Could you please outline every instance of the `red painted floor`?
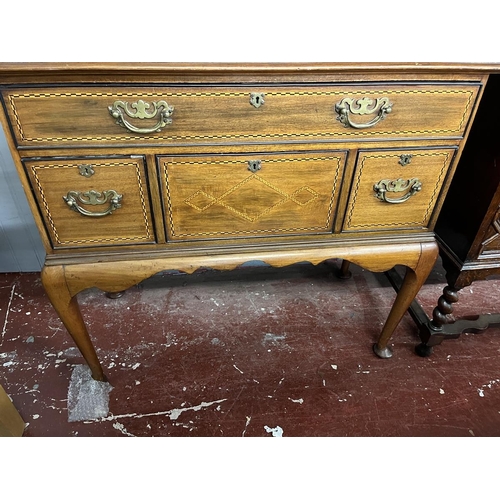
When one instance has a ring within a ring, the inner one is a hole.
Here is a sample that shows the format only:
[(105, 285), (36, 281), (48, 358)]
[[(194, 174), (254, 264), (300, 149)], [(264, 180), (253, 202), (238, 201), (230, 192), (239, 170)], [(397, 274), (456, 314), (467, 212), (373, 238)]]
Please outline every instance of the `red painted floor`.
[[(0, 274), (0, 380), (27, 425), (24, 436), (273, 436), (465, 436), (500, 436), (500, 328), (492, 328), (481, 334), (463, 334), (459, 339), (444, 341), (429, 358), (419, 358), (413, 351), (419, 342), (416, 326), (407, 314), (393, 338), (394, 358), (387, 360), (378, 359), (371, 351), (395, 295), (384, 274), (373, 274), (354, 266), (352, 280), (339, 280), (334, 273), (337, 261), (319, 266), (300, 265), (282, 269), (248, 267), (230, 272), (204, 271), (191, 276), (160, 274), (127, 291), (122, 298), (111, 300), (98, 290), (83, 292), (79, 297), (81, 308), (112, 389), (109, 395), (109, 413), (105, 418), (68, 422), (68, 391), (72, 372), (82, 359), (45, 296), (38, 274)], [(456, 316), (499, 311), (500, 279), (477, 283), (460, 292), (460, 300), (455, 308)], [(419, 302), (430, 315), (444, 285), (443, 271), (438, 265), (419, 295)]]

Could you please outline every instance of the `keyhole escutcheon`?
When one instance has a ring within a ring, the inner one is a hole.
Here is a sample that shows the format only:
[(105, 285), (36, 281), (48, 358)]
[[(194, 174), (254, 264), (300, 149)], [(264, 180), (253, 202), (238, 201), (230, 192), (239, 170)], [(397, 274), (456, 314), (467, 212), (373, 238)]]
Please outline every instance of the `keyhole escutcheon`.
[(258, 108), (263, 105), (265, 101), (264, 100), (265, 94), (263, 93), (251, 93), (250, 96), (250, 103), (256, 108)]

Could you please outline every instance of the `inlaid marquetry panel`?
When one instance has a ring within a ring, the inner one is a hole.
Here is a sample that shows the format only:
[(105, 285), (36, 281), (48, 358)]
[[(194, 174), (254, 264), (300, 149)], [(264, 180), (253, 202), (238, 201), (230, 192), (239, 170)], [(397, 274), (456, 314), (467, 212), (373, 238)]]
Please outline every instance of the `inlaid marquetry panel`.
[(180, 240), (259, 236), (325, 233), (331, 233), (346, 156), (346, 152), (336, 151), (327, 153), (293, 154), (266, 154), (227, 156), (159, 157), (159, 164), (166, 216), (167, 236), (169, 240)]

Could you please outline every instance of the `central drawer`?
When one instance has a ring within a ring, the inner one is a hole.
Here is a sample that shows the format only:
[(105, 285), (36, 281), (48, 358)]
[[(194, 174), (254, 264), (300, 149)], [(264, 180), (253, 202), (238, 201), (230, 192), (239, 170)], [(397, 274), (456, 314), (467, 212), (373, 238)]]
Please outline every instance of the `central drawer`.
[(160, 156), (158, 160), (163, 195), (168, 241), (258, 236), (331, 233), (347, 153), (343, 151), (321, 153), (291, 153), (250, 155), (184, 156)]
[(407, 83), (369, 85), (275, 86), (201, 87), (108, 87), (21, 89), (4, 90), (2, 96), (19, 147), (66, 146), (91, 147), (101, 145), (139, 145), (150, 144), (165, 145), (252, 142), (270, 142), (323, 140), (330, 141), (376, 139), (463, 137), (480, 86), (472, 84)]

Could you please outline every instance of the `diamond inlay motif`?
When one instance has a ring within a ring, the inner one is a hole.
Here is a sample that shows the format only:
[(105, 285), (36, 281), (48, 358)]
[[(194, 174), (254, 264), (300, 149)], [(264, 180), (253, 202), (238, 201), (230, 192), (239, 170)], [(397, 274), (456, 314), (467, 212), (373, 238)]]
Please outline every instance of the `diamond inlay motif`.
[(199, 211), (203, 211), (210, 207), (210, 206), (214, 204), (215, 199), (206, 193), (202, 191), (198, 191), (193, 195), (184, 201), (184, 202)]
[(185, 200), (185, 203), (200, 212), (203, 212), (212, 206), (216, 204), (225, 208), (235, 214), (251, 222), (256, 221), (273, 209), (287, 201), (291, 201), (300, 206), (306, 206), (320, 195), (306, 185), (290, 195), (284, 192), (276, 186), (258, 175), (251, 175), (231, 188), (219, 197), (217, 198), (201, 190), (196, 192)]
[(318, 197), (318, 194), (309, 187), (304, 187), (295, 191), (291, 196), (291, 200), (302, 206), (304, 206), (308, 204)]

